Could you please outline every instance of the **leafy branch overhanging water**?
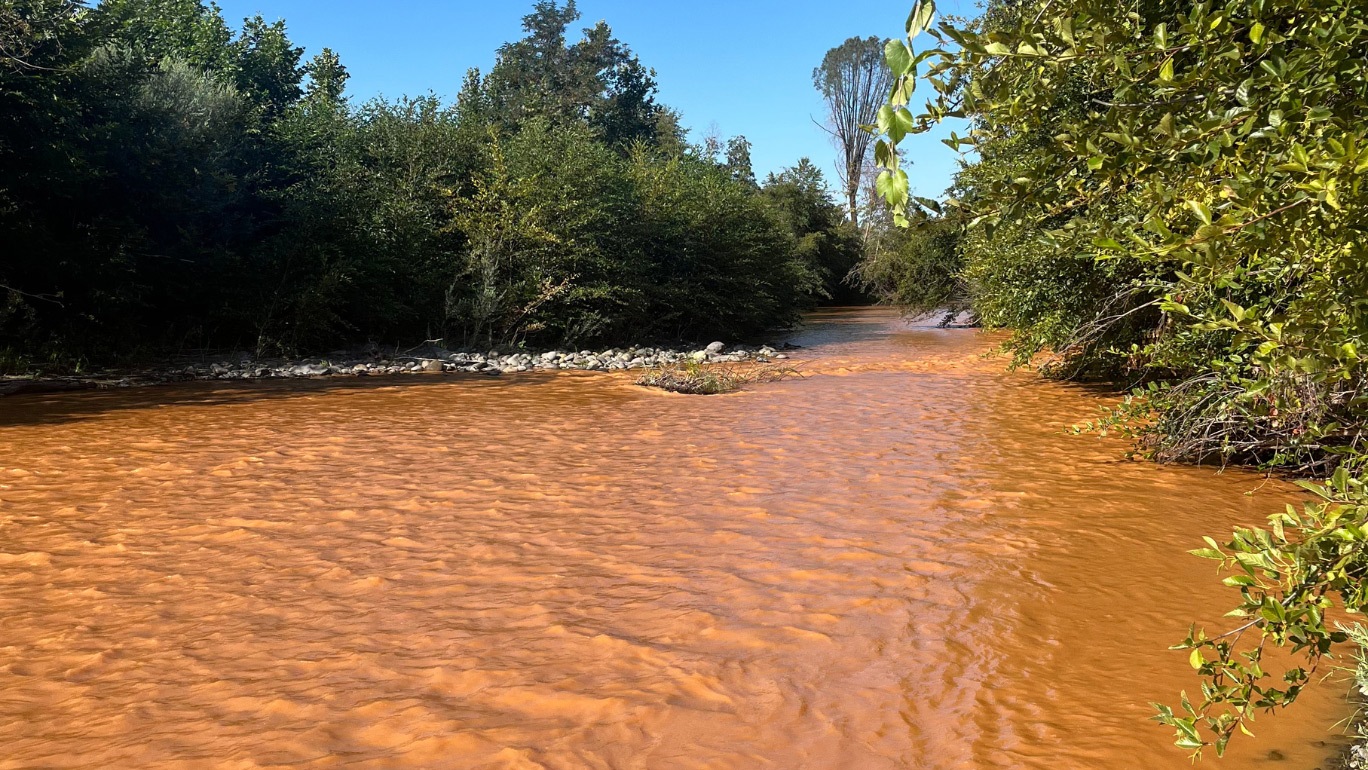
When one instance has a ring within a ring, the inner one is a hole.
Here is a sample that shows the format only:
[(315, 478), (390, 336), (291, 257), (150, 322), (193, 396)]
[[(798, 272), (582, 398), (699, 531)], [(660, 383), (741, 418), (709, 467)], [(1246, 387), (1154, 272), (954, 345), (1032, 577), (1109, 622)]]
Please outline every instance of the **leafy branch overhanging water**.
[[(1159, 708), (1158, 720), (1176, 729), (1177, 744), (1199, 755), (1209, 746), (1220, 754), (1256, 712), (1289, 706), (1346, 634), (1325, 619), (1331, 605), (1355, 612), (1364, 606), (1368, 540), (1365, 368), (1360, 355), (1368, 330), (1368, 191), (1363, 182), (1368, 169), (1368, 6), (1354, 0), (1026, 0), (995, 0), (975, 22), (936, 22), (934, 1), (920, 0), (907, 20), (907, 37), (889, 41), (885, 54), (896, 83), (876, 122), (879, 187), (900, 223), (942, 236), (947, 226), (957, 234), (952, 244), (907, 251), (912, 265), (891, 274), (916, 274), (916, 264), (947, 265), (957, 280), (942, 289), (971, 306), (985, 325), (1013, 330), (1012, 348), (1022, 362), (1048, 352), (1047, 371), (1060, 376), (1102, 378), (1142, 386), (1096, 426), (1127, 431), (1152, 458), (1169, 461), (1239, 462), (1330, 478), (1310, 487), (1318, 499), (1195, 552), (1221, 562), (1241, 596), (1231, 631), (1194, 631), (1180, 645), (1202, 678), (1201, 696)], [(969, 119), (971, 130), (947, 143), (973, 152), (945, 203), (912, 197), (898, 143), (947, 118)], [(1277, 673), (1263, 668), (1268, 647), (1289, 647), (1302, 661)], [(933, 91), (918, 113), (908, 108), (919, 84)], [(913, 285), (904, 289), (914, 301), (945, 300)], [(924, 32), (931, 46), (914, 45)]]

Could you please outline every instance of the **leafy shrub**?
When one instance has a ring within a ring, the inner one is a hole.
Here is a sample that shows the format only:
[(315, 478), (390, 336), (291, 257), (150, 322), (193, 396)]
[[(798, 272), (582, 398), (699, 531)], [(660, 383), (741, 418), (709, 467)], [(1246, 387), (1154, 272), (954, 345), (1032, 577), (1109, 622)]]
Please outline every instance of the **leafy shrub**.
[[(1345, 635), (1325, 628), (1324, 609), (1336, 598), (1354, 610), (1364, 605), (1364, 490), (1368, 404), (1361, 350), (1368, 334), (1368, 189), (1361, 180), (1368, 167), (1368, 80), (1362, 77), (1368, 43), (1368, 6), (1356, 0), (1218, 0), (1116, 3), (1099, 0), (1000, 0), (972, 25), (933, 24), (934, 2), (920, 0), (908, 21), (909, 39), (890, 41), (886, 53), (897, 84), (878, 121), (879, 190), (909, 224), (925, 203), (913, 198), (896, 147), (905, 136), (948, 116), (969, 117), (974, 132), (949, 141), (978, 152), (958, 178), (954, 206), (967, 224), (960, 241), (961, 273), (984, 322), (1012, 328), (1019, 361), (1050, 352), (1053, 373), (1065, 376), (1097, 375), (1144, 386), (1100, 425), (1123, 428), (1156, 459), (1248, 463), (1333, 475), (1319, 503), (1274, 518), (1269, 530), (1240, 529), (1226, 546), (1211, 540), (1201, 554), (1222, 560), (1245, 595), (1243, 635), (1194, 633), (1185, 643), (1204, 681), (1202, 699), (1159, 712), (1186, 749), (1220, 751), (1254, 711), (1293, 703), (1315, 666)], [(1307, 661), (1272, 684), (1259, 662), (1267, 645), (1291, 647)], [(935, 92), (918, 116), (906, 107), (920, 74)], [(916, 54), (908, 43), (929, 29), (937, 46)]]

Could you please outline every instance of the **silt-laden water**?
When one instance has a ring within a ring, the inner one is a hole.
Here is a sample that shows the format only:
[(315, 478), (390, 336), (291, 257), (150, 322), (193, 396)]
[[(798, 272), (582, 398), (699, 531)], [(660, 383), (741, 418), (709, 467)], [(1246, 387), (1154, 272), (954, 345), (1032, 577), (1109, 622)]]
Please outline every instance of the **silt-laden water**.
[[(1218, 619), (1238, 598), (1190, 549), (1298, 499), (1287, 487), (1249, 474), (1126, 462), (1120, 442), (1067, 434), (1065, 427), (1093, 417), (1105, 397), (1007, 370), (977, 331), (909, 327), (885, 310), (822, 313), (796, 339), (806, 376), (722, 397), (673, 396), (633, 387), (630, 374), (576, 373), (197, 385), (0, 399), (0, 770), (40, 768), (776, 768), (984, 768), (1189, 768), (1147, 705), (1199, 687), (1183, 653), (1169, 651), (1193, 619)], [(1257, 740), (1238, 738), (1222, 768), (1315, 768), (1333, 753), (1346, 685), (1332, 680), (1312, 690), (1294, 712), (1256, 721)]]

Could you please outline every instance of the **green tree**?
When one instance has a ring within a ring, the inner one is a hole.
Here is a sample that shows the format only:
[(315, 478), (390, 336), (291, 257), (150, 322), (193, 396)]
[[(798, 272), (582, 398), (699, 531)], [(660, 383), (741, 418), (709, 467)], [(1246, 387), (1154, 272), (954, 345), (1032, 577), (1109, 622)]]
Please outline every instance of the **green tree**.
[(897, 305), (914, 314), (942, 313), (941, 319), (947, 323), (974, 307), (964, 273), (960, 249), (960, 240), (963, 223), (952, 217), (913, 216), (917, 221), (908, 228), (879, 228), (872, 237), (865, 238), (864, 257), (855, 265), (853, 278), (864, 288), (882, 301)]
[(78, 5), (64, 0), (0, 0), (0, 236), (6, 244), (7, 257), (0, 261), (0, 353), (13, 339), (27, 339), (29, 351), (38, 352), (50, 347), (54, 321), (66, 313), (65, 287), (55, 279), (52, 256), (43, 246), (63, 234), (57, 222), (72, 209), (74, 194), (89, 179), (79, 152), (81, 103), (75, 70), (93, 42), (77, 20)]
[(515, 126), (525, 119), (540, 118), (559, 123), (578, 121), (592, 125), (609, 143), (625, 143), (637, 140), (655, 141), (660, 108), (654, 102), (657, 88), (652, 71), (644, 67), (625, 45), (616, 39), (603, 21), (585, 30), (582, 40), (568, 43), (567, 28), (581, 17), (574, 0), (568, 0), (562, 8), (555, 0), (539, 0), (532, 12), (523, 18), (524, 39), (501, 46), (496, 63), (486, 80), (493, 108), (508, 126)]
[(724, 166), (735, 180), (750, 187), (757, 187), (751, 156), (752, 143), (743, 136), (737, 136), (728, 140), (725, 153)]
[(763, 186), (763, 196), (775, 210), (793, 237), (792, 253), (808, 265), (808, 269), (821, 277), (821, 284), (815, 292), (819, 299), (841, 305), (860, 304), (868, 299), (855, 282), (852, 273), (863, 257), (862, 239), (853, 225), (845, 220), (843, 208), (834, 203), (822, 171), (807, 158), (802, 158), (797, 165), (768, 176)]
[(541, 269), (564, 242), (549, 228), (549, 214), (539, 201), (540, 180), (535, 177), (516, 178), (509, 168), (501, 142), (495, 133), (490, 141), (488, 170), (475, 179), (473, 195), (456, 201), (452, 224), (467, 241), (463, 255), (446, 293), (446, 314), (448, 321), (463, 326), (463, 339), (479, 344), (512, 342), (528, 333), (542, 331), (535, 318), (529, 318), (548, 302), (556, 301), (571, 285), (573, 277)]
[(232, 32), (217, 5), (199, 0), (103, 0), (91, 9), (90, 25), (95, 36), (109, 44), (129, 48), (152, 66), (166, 58), (173, 58), (205, 71), (232, 74), (235, 69), (234, 53), (232, 49)]
[(343, 101), (349, 73), (336, 53), (331, 49), (325, 47), (305, 65), (304, 71), (308, 79), (305, 91), (306, 97), (312, 101), (330, 104), (339, 104)]
[(573, 5), (542, 1), (527, 18), (527, 37), (506, 46), (489, 77), (470, 71), (454, 106), (432, 96), (352, 104), (346, 97), (347, 69), (329, 48), (305, 62), (283, 24), (254, 17), (231, 29), (216, 6), (193, 0), (108, 0), (92, 7), (60, 0), (0, 0), (0, 238), (14, 256), (0, 262), (0, 367), (37, 357), (68, 363), (90, 354), (109, 360), (136, 350), (229, 347), (281, 354), (317, 350), (360, 341), (432, 339), (543, 345), (738, 335), (787, 324), (822, 291), (824, 226), (799, 216), (803, 194), (781, 204), (758, 193), (745, 143), (735, 142), (730, 166), (687, 145), (678, 114), (655, 103), (654, 75), (601, 23), (569, 43), (565, 30), (579, 16)]
[(246, 20), (232, 46), (235, 59), (236, 84), (239, 90), (263, 111), (263, 119), (269, 122), (277, 118), (303, 95), (302, 83), (307, 70), (300, 65), (303, 49), (293, 45), (289, 40), (283, 20), (267, 24), (260, 15)]

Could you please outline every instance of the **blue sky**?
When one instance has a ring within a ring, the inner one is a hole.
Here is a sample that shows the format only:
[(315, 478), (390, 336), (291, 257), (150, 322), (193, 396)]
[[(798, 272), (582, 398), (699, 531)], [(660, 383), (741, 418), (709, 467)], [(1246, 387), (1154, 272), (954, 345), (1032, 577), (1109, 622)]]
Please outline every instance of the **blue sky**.
[[(744, 133), (753, 143), (753, 160), (759, 177), (811, 156), (834, 182), (834, 149), (812, 118), (822, 119), (822, 102), (812, 86), (811, 72), (827, 50), (851, 35), (892, 37), (900, 33), (912, 0), (695, 0), (681, 3), (658, 0), (579, 0), (583, 27), (603, 18), (658, 76), (661, 101), (681, 111), (695, 142), (713, 131), (725, 137)], [(293, 39), (311, 55), (326, 45), (337, 51), (351, 74), (350, 93), (356, 99), (432, 92), (453, 100), (466, 70), (472, 66), (488, 72), (498, 45), (521, 36), (520, 20), (534, 2), (527, 0), (218, 0), (231, 24), (258, 12), (268, 20), (286, 19)], [(937, 139), (945, 133), (908, 139), (909, 174), (917, 194), (937, 197), (949, 183), (957, 155)], [(975, 9), (971, 0), (940, 0), (941, 12), (968, 13)]]

